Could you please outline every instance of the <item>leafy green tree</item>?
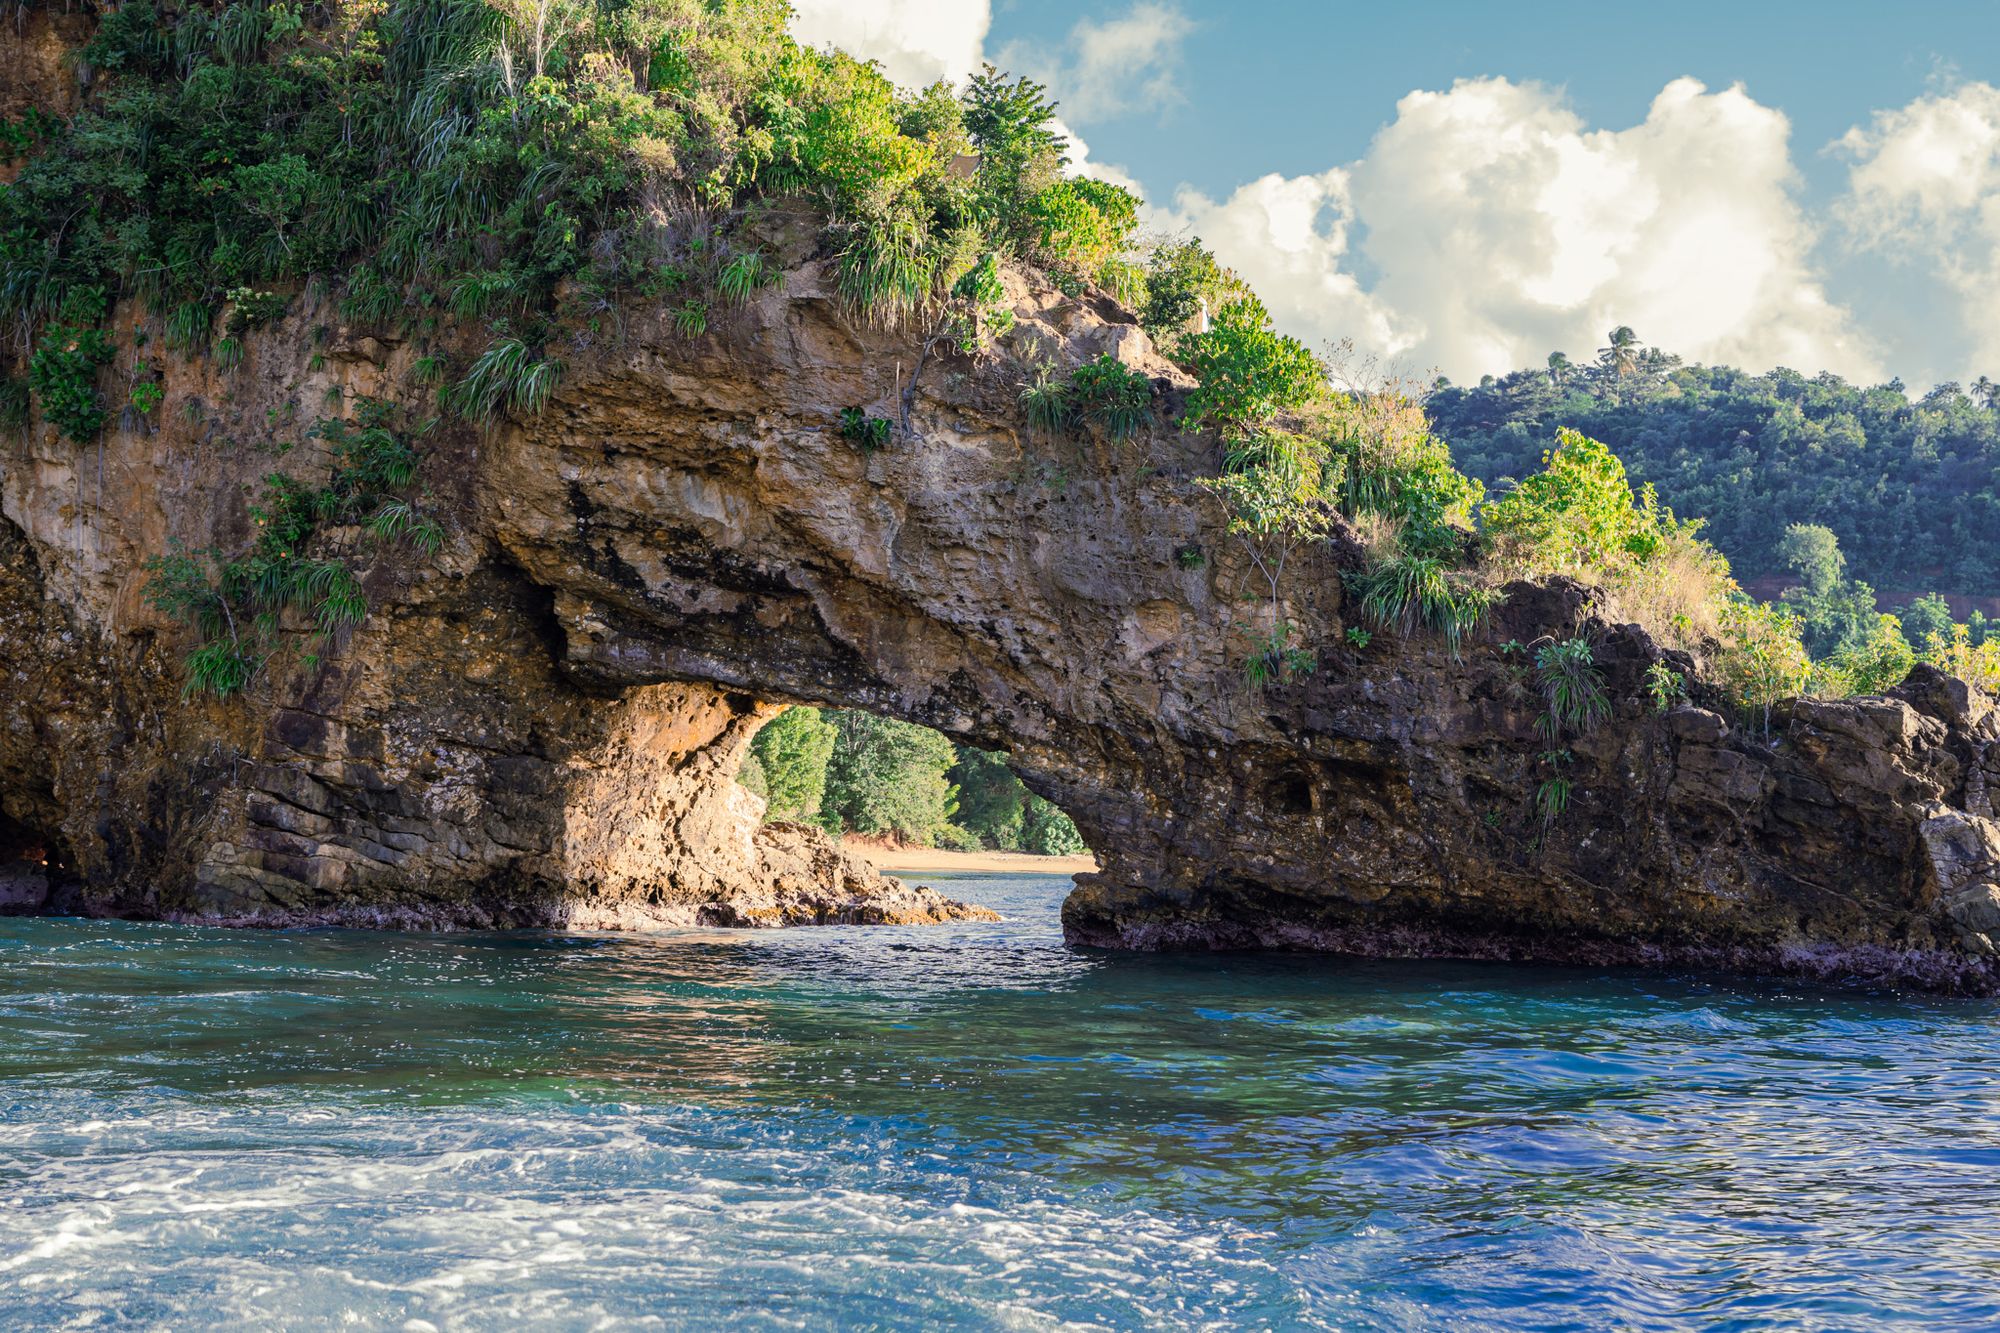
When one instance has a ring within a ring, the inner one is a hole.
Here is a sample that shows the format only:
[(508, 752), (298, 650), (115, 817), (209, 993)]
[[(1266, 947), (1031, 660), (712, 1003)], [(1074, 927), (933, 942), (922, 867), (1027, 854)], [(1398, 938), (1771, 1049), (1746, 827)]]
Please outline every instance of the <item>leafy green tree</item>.
[(951, 741), (929, 728), (845, 709), (827, 715), (838, 734), (827, 767), (820, 821), (832, 830), (891, 836), (920, 845), (930, 845), (954, 820), (958, 794), (946, 775), (958, 759)]
[(1067, 141), (1054, 127), (1055, 102), (1047, 98), (1045, 86), (1025, 77), (1009, 78), (988, 63), (969, 82), (962, 96), (963, 124), (980, 156), (973, 209), (982, 221), (1022, 248), (1036, 243), (1041, 220), (1028, 218), (1030, 202), (1061, 180), (1061, 169), (1067, 162)]
[(1724, 605), (1722, 619), (1722, 634), (1725, 650), (1714, 663), (1723, 688), (1750, 712), (1761, 715), (1762, 726), (1768, 736), (1772, 705), (1782, 699), (1806, 694), (1815, 669), (1800, 637), (1796, 617), (1788, 607), (1743, 598)]
[(1874, 591), (1868, 584), (1843, 580), (1845, 560), (1834, 532), (1821, 524), (1792, 524), (1778, 546), (1781, 559), (1802, 578), (1804, 585), (1786, 590), (1782, 599), (1797, 612), (1804, 644), (1815, 660), (1831, 658), (1850, 646), (1858, 651), (1877, 631), (1878, 621)]
[(965, 108), (957, 92), (949, 82), (939, 81), (930, 85), (903, 106), (899, 116), (899, 130), (911, 138), (926, 140), (941, 147), (953, 149), (970, 148), (971, 143), (965, 120)]
[(1928, 593), (1896, 611), (1903, 632), (1914, 649), (1922, 650), (1932, 638), (1948, 638), (1955, 621), (1949, 605), (1938, 593)]
[(1069, 855), (1088, 850), (1070, 817), (1053, 804), (1028, 792), (1008, 766), (1002, 755), (959, 746), (957, 763), (948, 775), (959, 789), (959, 807), (955, 822), (980, 844), (990, 849), (1046, 855)]
[(1639, 366), (1640, 346), (1634, 330), (1629, 326), (1621, 325), (1611, 331), (1608, 337), (1608, 346), (1600, 349), (1599, 356), (1602, 363), (1614, 369), (1620, 377), (1633, 373)]
[(1108, 263), (1127, 249), (1137, 222), (1138, 198), (1120, 186), (1088, 178), (1069, 178), (1050, 184), (1026, 204), (1026, 217), (1032, 229), (1031, 252), (1058, 272), (1085, 281), (1096, 281)]
[(812, 821), (819, 815), (827, 784), (828, 766), (839, 732), (816, 708), (801, 706), (790, 708), (766, 725), (753, 740), (750, 753), (767, 802), (766, 819), (773, 821)]
[(1808, 592), (1817, 597), (1823, 597), (1832, 592), (1842, 579), (1846, 563), (1838, 539), (1831, 529), (1819, 524), (1791, 524), (1778, 545), (1778, 556), (1785, 565), (1800, 575)]
[(1194, 431), (1213, 423), (1230, 437), (1247, 435), (1273, 421), (1280, 413), (1306, 405), (1325, 392), (1325, 371), (1300, 340), (1276, 332), (1264, 304), (1254, 296), (1246, 296), (1215, 311), (1210, 330), (1183, 339), (1183, 355), (1200, 384), (1188, 397), (1188, 411), (1181, 424)]
[(1003, 755), (961, 745), (957, 761), (947, 777), (960, 791), (956, 822), (984, 845), (995, 850), (1021, 850), (1028, 792), (1008, 766)]
[(1143, 329), (1164, 349), (1173, 354), (1182, 336), (1191, 329), (1204, 305), (1212, 312), (1249, 294), (1247, 287), (1219, 264), (1198, 237), (1155, 245), (1146, 259), (1143, 282), (1144, 294), (1138, 309)]
[(1841, 581), (1818, 596), (1806, 587), (1788, 589), (1781, 599), (1798, 614), (1803, 641), (1815, 659), (1831, 657), (1848, 645), (1867, 638), (1874, 632), (1879, 618), (1874, 590), (1866, 583)]
[(1632, 489), (1621, 461), (1604, 444), (1572, 430), (1562, 430), (1555, 447), (1543, 454), (1543, 470), (1520, 482), (1511, 492), (1487, 501), (1480, 515), (1488, 536), (1526, 568), (1548, 572), (1573, 572), (1598, 562), (1606, 552), (1622, 551), (1648, 538), (1643, 512), (1635, 507)]
[(1879, 613), (1864, 633), (1851, 636), (1839, 646), (1826, 663), (1825, 682), (1828, 692), (1842, 694), (1879, 694), (1901, 683), (1916, 661), (1916, 653), (1906, 638), (1897, 616)]
[(982, 153), (1026, 158), (1050, 152), (1059, 155), (1058, 167), (1068, 160), (1060, 157), (1068, 143), (1053, 125), (1057, 103), (1048, 99), (1046, 86), (1024, 77), (1010, 78), (989, 63), (971, 78), (962, 96), (964, 126)]
[(1058, 807), (1038, 796), (1030, 795), (1027, 800), (1021, 844), (1022, 850), (1038, 855), (1075, 855), (1089, 850), (1072, 820)]
[(2000, 643), (1973, 644), (1967, 625), (1954, 623), (1946, 633), (1930, 635), (1919, 651), (1921, 660), (1935, 665), (1947, 673), (1991, 695), (2000, 696)]

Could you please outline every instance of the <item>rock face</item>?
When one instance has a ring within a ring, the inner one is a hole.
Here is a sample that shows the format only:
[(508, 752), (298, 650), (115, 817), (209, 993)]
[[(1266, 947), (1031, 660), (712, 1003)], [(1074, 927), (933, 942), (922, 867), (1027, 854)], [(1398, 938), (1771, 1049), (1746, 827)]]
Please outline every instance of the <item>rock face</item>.
[[(217, 438), (213, 421), (201, 434), (114, 432), (89, 453), (40, 432), (0, 453), (0, 639), (7, 651), (0, 712), (0, 911), (63, 910), (270, 925), (630, 927), (703, 924), (926, 923), (993, 915), (877, 874), (815, 829), (760, 825), (762, 803), (731, 780), (755, 731), (781, 709), (738, 692), (685, 683), (604, 689), (567, 672), (549, 595), (482, 541), (467, 535), (435, 570), (401, 552), (365, 579), (375, 613), (354, 638), (315, 662), (292, 654), (243, 700), (183, 699), (177, 658), (185, 633), (143, 605), (144, 554), (171, 544), (239, 550), (249, 536), (242, 498), (272, 459)], [(282, 403), (297, 385), (260, 384), (263, 402)], [(182, 378), (175, 387), (197, 397), (228, 390)], [(469, 440), (447, 466), (468, 464), (478, 445)]]
[[(1797, 702), (1749, 725), (1712, 703), (1693, 663), (1600, 616), (1587, 588), (1521, 584), (1459, 658), (1426, 638), (1351, 645), (1340, 573), (1359, 556), (1337, 540), (1300, 565), (1290, 610), (1319, 669), (1258, 691), (1245, 688), (1246, 627), (1258, 627), (1247, 562), (1197, 478), (1214, 469), (1214, 444), (1162, 430), (1134, 442), (1030, 437), (1017, 410), (1023, 362), (1115, 354), (1155, 375), (1163, 422), (1184, 388), (1118, 309), (1015, 284), (1016, 325), (986, 357), (919, 357), (914, 338), (858, 327), (831, 297), (821, 268), (774, 223), (787, 280), (701, 339), (680, 338), (657, 312), (629, 311), (621, 337), (570, 348), (564, 385), (542, 417), (433, 434), (423, 474), (451, 535), (436, 560), (352, 540), (372, 613), (315, 660), (281, 655), (244, 699), (179, 698), (184, 632), (143, 605), (144, 559), (173, 542), (239, 551), (250, 540), (244, 494), (275, 465), (260, 423), (301, 419), (329, 393), (420, 402), (408, 373), (418, 347), (336, 328), (315, 361), (310, 330), (331, 317), (301, 297), (232, 375), (174, 364), (158, 432), (116, 430), (82, 451), (37, 425), (0, 451), (0, 628), (8, 653), (0, 691), (0, 851), (10, 904), (223, 921), (609, 925), (949, 919), (969, 910), (874, 876), (805, 829), (757, 826), (755, 801), (728, 779), (753, 732), (787, 700), (875, 709), (1009, 754), (1025, 782), (1072, 814), (1102, 862), (1065, 904), (1065, 930), (1079, 944), (1142, 948), (1277, 945), (1364, 953), (1683, 963), (1895, 979), (1989, 991), (2000, 977), (1999, 717), (1984, 698), (1924, 668), (1888, 698)], [(1573, 794), (1557, 819), (1538, 813), (1535, 712), (1514, 645), (1548, 634), (1590, 638), (1615, 708), (1610, 722), (1571, 742)], [(910, 422), (886, 450), (863, 453), (838, 434), (839, 411), (853, 405)], [(1694, 703), (1660, 715), (1644, 700), (1642, 673), (1663, 656), (1696, 678)], [(297, 476), (324, 476), (325, 459), (310, 442), (281, 460)]]

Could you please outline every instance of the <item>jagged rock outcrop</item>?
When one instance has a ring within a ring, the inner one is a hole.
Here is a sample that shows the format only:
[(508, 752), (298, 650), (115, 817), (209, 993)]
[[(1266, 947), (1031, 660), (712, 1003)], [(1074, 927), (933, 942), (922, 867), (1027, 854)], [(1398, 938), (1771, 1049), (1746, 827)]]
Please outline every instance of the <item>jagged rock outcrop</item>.
[[(273, 925), (332, 923), (412, 927), (526, 925), (589, 927), (930, 922), (992, 915), (877, 873), (815, 829), (760, 824), (762, 804), (731, 780), (755, 731), (779, 710), (738, 693), (682, 684), (609, 691), (583, 688), (563, 673), (546, 595), (506, 568), (469, 560), (455, 576), (402, 579), (378, 569), (369, 583), (385, 604), (344, 652), (278, 677), (238, 702), (182, 699), (169, 628), (132, 600), (134, 574), (96, 538), (130, 539), (109, 516), (117, 504), (152, 505), (116, 490), (92, 509), (105, 528), (55, 556), (82, 578), (67, 601), (43, 580), (44, 555), (11, 520), (0, 519), (0, 638), (9, 650), (0, 764), (0, 910), (65, 910)], [(210, 478), (220, 500), (191, 506), (172, 527), (198, 541), (227, 542), (239, 470), (226, 464)], [(161, 488), (160, 463), (138, 439), (131, 455), (112, 458), (141, 492)]]
[[(1197, 478), (1214, 470), (1214, 445), (1162, 429), (1134, 442), (1031, 437), (1017, 410), (1023, 363), (1112, 353), (1156, 376), (1163, 421), (1184, 387), (1116, 307), (1014, 283), (1017, 323), (988, 356), (920, 358), (913, 337), (861, 328), (832, 298), (806, 226), (777, 218), (763, 239), (792, 263), (785, 281), (705, 337), (681, 338), (660, 311), (627, 310), (620, 337), (577, 338), (560, 393), (541, 417), (432, 435), (424, 475), (452, 533), (436, 561), (352, 540), (373, 611), (317, 661), (279, 659), (244, 700), (178, 699), (181, 631), (142, 603), (143, 560), (171, 543), (239, 549), (249, 540), (244, 493), (273, 465), (310, 477), (326, 465), (311, 442), (274, 461), (264, 423), (306, 420), (329, 393), (416, 402), (413, 344), (336, 326), (314, 360), (312, 328), (334, 320), (302, 295), (234, 373), (170, 364), (161, 425), (117, 430), (83, 451), (40, 428), (0, 450), (0, 622), (8, 665), (0, 690), (0, 861), (34, 850), (6, 893), (86, 910), (220, 919), (444, 924), (935, 919), (957, 910), (931, 894), (880, 885), (806, 831), (764, 829), (728, 775), (756, 727), (787, 699), (873, 709), (1009, 752), (1024, 781), (1073, 815), (1102, 861), (1064, 908), (1074, 942), (1121, 947), (1282, 945), (1374, 953), (1689, 963), (1878, 977), (1980, 991), (2000, 978), (2000, 843), (1988, 794), (2000, 780), (2000, 723), (1987, 700), (1925, 669), (1889, 698), (1800, 702), (1746, 727), (1707, 699), (1659, 716), (1645, 700), (1641, 676), (1664, 653), (1634, 626), (1606, 623), (1583, 587), (1521, 585), (1459, 658), (1427, 639), (1351, 645), (1340, 574), (1359, 554), (1337, 539), (1302, 564), (1290, 608), (1319, 669), (1256, 692), (1244, 686), (1247, 567)], [(1611, 722), (1573, 741), (1572, 799), (1553, 823), (1536, 811), (1534, 703), (1505, 644), (1576, 632), (1594, 641), (1615, 708)], [(889, 449), (861, 452), (835, 429), (843, 407), (909, 418)]]

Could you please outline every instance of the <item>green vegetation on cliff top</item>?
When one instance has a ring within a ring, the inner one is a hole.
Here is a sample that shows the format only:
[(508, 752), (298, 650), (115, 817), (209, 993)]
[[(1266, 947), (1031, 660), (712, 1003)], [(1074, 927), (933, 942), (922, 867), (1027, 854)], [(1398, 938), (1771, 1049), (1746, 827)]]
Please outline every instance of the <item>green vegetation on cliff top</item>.
[[(1178, 427), (1220, 437), (1219, 473), (1206, 481), (1252, 574), (1234, 593), (1248, 683), (1261, 689), (1312, 671), (1326, 645), (1304, 643), (1290, 611), (1298, 565), (1345, 517), (1369, 552), (1351, 579), (1362, 618), (1333, 649), (1364, 652), (1372, 632), (1437, 633), (1457, 654), (1517, 577), (1568, 573), (1601, 587), (1609, 612), (1642, 622), (1664, 643), (1706, 656), (1712, 677), (1745, 706), (1808, 690), (1880, 688), (1896, 664), (1887, 623), (1820, 635), (1823, 661), (1811, 660), (1801, 630), (1826, 603), (1760, 604), (1740, 593), (1721, 554), (1590, 435), (1559, 428), (1533, 379), (1431, 394), (1428, 418), (1413, 386), (1350, 381), (1272, 325), (1263, 305), (1195, 240), (1142, 241), (1134, 197), (1113, 185), (1064, 175), (1065, 147), (1041, 87), (988, 69), (964, 86), (898, 91), (872, 66), (792, 42), (780, 0), (606, 0), (599, 4), (377, 0), (331, 9), (257, 3), (181, 9), (139, 0), (104, 14), (83, 56), (105, 76), (67, 125), (35, 123), (21, 176), (0, 190), (0, 315), (15, 331), (0, 407), (18, 419), (23, 379), (44, 420), (82, 442), (105, 425), (104, 366), (128, 355), (134, 411), (159, 406), (138, 348), (157, 333), (168, 352), (238, 365), (245, 337), (307, 290), (359, 327), (394, 326), (426, 349), (421, 363), (447, 409), (474, 420), (539, 410), (562, 377), (564, 340), (588, 341), (629, 299), (662, 302), (688, 337), (773, 276), (743, 225), (764, 209), (806, 207), (822, 220), (820, 248), (856, 313), (971, 355), (1010, 320), (999, 266), (1028, 264), (1073, 296), (1095, 285), (1134, 306), (1158, 345), (1196, 379)], [(1990, 422), (1960, 394), (1908, 408), (1898, 393), (1771, 375), (1769, 408), (1742, 406), (1730, 374), (1668, 366), (1621, 329), (1599, 373), (1553, 364), (1540, 380), (1567, 411), (1646, 460), (1645, 474), (1713, 505), (1763, 568), (1806, 487), (1837, 488), (1835, 473), (1763, 478), (1743, 439), (1850, 463), (1872, 438), (1907, 440), (1913, 490), (1845, 496), (1851, 506), (1938, 505), (1957, 486), (1968, 538), (1992, 529)], [(1108, 360), (1067, 371), (1022, 366), (1024, 414), (1042, 432), (1130, 437), (1156, 419), (1151, 383)], [(1888, 537), (1896, 519), (1856, 523), (1858, 568), (1903, 573), (1941, 563), (1968, 580), (1990, 575), (1990, 542)], [(161, 564), (154, 599), (201, 625), (205, 649), (218, 642), (195, 565)], [(1993, 686), (1993, 647), (1948, 624), (1921, 639), (1919, 650)], [(256, 597), (261, 616), (324, 603), (329, 574), (304, 595), (279, 582)], [(485, 350), (452, 366), (448, 331), (490, 328)], [(842, 427), (861, 448), (882, 447), (889, 432), (859, 410)], [(1456, 437), (1497, 485), (1495, 495), (1455, 465), (1443, 436)], [(103, 321), (134, 299), (147, 327), (110, 331)], [(205, 586), (223, 595), (258, 539)], [(1760, 483), (1778, 514), (1746, 514)], [(1638, 405), (1679, 434), (1633, 424)], [(233, 669), (207, 678), (218, 689), (244, 683)]]
[(1782, 548), (1791, 525), (1822, 525), (1837, 534), (1855, 578), (1902, 595), (1932, 588), (1976, 598), (2000, 598), (2000, 399), (1992, 382), (1940, 384), (1914, 402), (1897, 383), (1863, 389), (1828, 373), (1810, 377), (1783, 368), (1759, 376), (1726, 367), (1695, 366), (1635, 342), (1584, 365), (1556, 353), (1546, 368), (1519, 371), (1472, 387), (1438, 386), (1425, 401), (1436, 428), (1465, 470), (1491, 484), (1529, 472), (1557, 428), (1571, 428), (1609, 444), (1640, 482), (1651, 483), (1675, 509), (1707, 518), (1707, 533), (1746, 578), (1765, 579), (1793, 573)]

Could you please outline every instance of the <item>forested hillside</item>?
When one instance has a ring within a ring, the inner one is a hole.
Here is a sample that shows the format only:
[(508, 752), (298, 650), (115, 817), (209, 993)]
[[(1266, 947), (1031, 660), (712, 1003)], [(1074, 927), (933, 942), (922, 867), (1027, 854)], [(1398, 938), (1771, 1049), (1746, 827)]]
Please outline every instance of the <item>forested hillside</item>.
[(1000, 755), (957, 744), (927, 728), (855, 711), (797, 707), (786, 712), (759, 733), (737, 779), (767, 800), (767, 820), (814, 823), (837, 835), (850, 832), (912, 844), (1061, 855), (1085, 850), (1075, 824), (1060, 809), (1027, 791)]
[(1559, 352), (1542, 368), (1522, 370), (1468, 389), (1443, 383), (1427, 399), (1435, 428), (1450, 444), (1458, 466), (1492, 485), (1534, 472), (1558, 427), (1572, 428), (1612, 446), (1635, 482), (1654, 484), (1664, 505), (1707, 521), (1705, 535), (1729, 557), (1740, 580), (1790, 575), (1780, 548), (1789, 525), (1822, 524), (1837, 535), (1851, 575), (1899, 599), (1934, 590), (1974, 598), (2000, 597), (2000, 387), (1983, 378), (1968, 389), (1948, 382), (1913, 400), (1898, 382), (1865, 389), (1828, 374), (1809, 377), (1783, 368), (1759, 376), (1731, 368), (1693, 365), (1639, 343), (1623, 328), (1590, 364), (1573, 364)]

